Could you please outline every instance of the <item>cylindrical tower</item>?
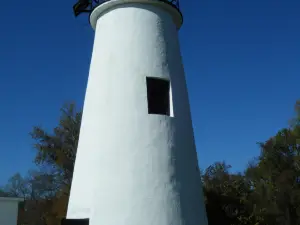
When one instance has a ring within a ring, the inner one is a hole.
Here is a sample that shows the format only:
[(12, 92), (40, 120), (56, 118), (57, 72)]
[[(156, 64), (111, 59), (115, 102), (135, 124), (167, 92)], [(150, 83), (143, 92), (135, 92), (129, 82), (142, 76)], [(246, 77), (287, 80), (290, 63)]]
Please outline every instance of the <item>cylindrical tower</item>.
[(90, 15), (90, 22), (95, 31), (95, 37), (88, 82), (84, 104), (81, 128), (68, 209), (67, 219), (89, 219), (89, 225), (207, 225), (201, 182), (194, 139), (186, 84), (179, 46), (178, 31), (182, 23), (182, 18), (177, 1), (170, 2), (163, 0), (109, 0), (97, 5)]

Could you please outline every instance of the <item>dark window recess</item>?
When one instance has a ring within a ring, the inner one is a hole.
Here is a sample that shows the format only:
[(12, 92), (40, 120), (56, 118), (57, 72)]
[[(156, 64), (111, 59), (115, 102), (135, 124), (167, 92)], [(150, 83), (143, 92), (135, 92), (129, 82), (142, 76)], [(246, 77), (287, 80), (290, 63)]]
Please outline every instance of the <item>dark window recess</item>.
[(147, 90), (148, 108), (148, 112), (149, 114), (153, 114), (170, 115), (170, 82), (167, 80), (156, 78), (152, 78), (148, 77), (146, 78), (147, 86)]
[(89, 225), (89, 219), (85, 218), (83, 219), (62, 219), (61, 221), (61, 225)]

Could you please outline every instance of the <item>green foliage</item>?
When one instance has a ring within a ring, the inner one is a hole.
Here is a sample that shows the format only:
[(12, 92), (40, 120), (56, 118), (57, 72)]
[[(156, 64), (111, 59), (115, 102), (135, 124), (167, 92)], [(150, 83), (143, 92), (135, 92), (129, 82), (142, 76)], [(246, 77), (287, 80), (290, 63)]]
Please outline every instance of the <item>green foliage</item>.
[(209, 225), (220, 224), (226, 224), (233, 225), (237, 224), (252, 225), (296, 225), (300, 224), (300, 101), (296, 102), (296, 116), (291, 122), (291, 126), (281, 130), (274, 136), (268, 140), (259, 144), (261, 151), (260, 155), (249, 163), (248, 167), (243, 174), (233, 174), (229, 172), (230, 166), (223, 162), (216, 163), (208, 168), (203, 175), (202, 179), (206, 198), (206, 203)]
[(25, 198), (25, 202), (20, 210), (19, 223), (29, 225), (59, 225), (62, 217), (65, 217), (73, 172), (81, 120), (81, 112), (76, 111), (75, 104), (66, 104), (61, 110), (61, 116), (58, 124), (51, 133), (40, 127), (34, 127), (30, 134), (35, 142), (36, 155), (34, 160), (38, 169), (33, 171), (29, 171), (27, 175), (23, 176), (16, 174), (10, 179), (0, 192), (0, 196), (16, 196)]
[(81, 112), (77, 112), (75, 104), (66, 104), (61, 110), (61, 115), (60, 120), (58, 125), (54, 128), (52, 134), (46, 131), (40, 127), (34, 127), (31, 133), (32, 138), (35, 140), (35, 147), (37, 151), (35, 161), (37, 165), (55, 169), (55, 172), (51, 172), (58, 174), (57, 179), (59, 179), (66, 185), (70, 187), (73, 171), (79, 135), (81, 120)]
[(3, 189), (5, 188), (1, 188), (0, 191), (0, 197), (10, 197), (12, 196)]

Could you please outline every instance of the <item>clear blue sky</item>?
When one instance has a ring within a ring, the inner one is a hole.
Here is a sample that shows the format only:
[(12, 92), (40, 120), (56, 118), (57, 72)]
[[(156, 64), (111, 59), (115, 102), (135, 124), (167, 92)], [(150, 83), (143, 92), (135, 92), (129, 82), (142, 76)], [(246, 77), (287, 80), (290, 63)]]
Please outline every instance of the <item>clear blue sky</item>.
[[(300, 96), (299, 90), (300, 76), (300, 0), (182, 0), (181, 4), (184, 17), (184, 25), (180, 31), (180, 38), (190, 97), (197, 148), (201, 168), (206, 167), (217, 160), (224, 160), (232, 165), (234, 170), (243, 170), (248, 160), (260, 153), (256, 142), (265, 140), (281, 128), (286, 126), (288, 121), (293, 115), (293, 105)], [(3, 1), (0, 17), (1, 23), (0, 46), (0, 97), (1, 105), (0, 116), (1, 120), (0, 135), (1, 150), (0, 165), (0, 185), (16, 172), (24, 173), (34, 166), (32, 162), (35, 152), (32, 147), (33, 142), (28, 134), (34, 125), (42, 125), (49, 130), (58, 123), (59, 109), (65, 101), (73, 100), (82, 106), (87, 79), (93, 40), (93, 32), (85, 17), (77, 20), (72, 16), (72, 6), (75, 1)]]

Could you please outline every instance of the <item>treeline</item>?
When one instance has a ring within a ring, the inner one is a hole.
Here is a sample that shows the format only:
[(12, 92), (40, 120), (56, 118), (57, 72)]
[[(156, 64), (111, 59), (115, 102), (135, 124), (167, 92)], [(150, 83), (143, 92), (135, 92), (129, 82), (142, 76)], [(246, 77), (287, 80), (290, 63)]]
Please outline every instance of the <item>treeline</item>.
[[(296, 115), (288, 128), (280, 130), (277, 134), (264, 142), (259, 144), (261, 149), (260, 155), (251, 161), (243, 173), (229, 173), (230, 166), (224, 162), (216, 162), (201, 173), (209, 225), (300, 225), (300, 102), (296, 102)], [(0, 191), (1, 196), (18, 196), (23, 197), (27, 200), (20, 205), (18, 225), (59, 225), (61, 218), (65, 217), (72, 177), (81, 120), (81, 112), (76, 111), (75, 106), (72, 104), (63, 106), (59, 123), (50, 133), (40, 127), (34, 127), (31, 133), (37, 152), (34, 160), (38, 169), (30, 171), (26, 176), (14, 175)]]

